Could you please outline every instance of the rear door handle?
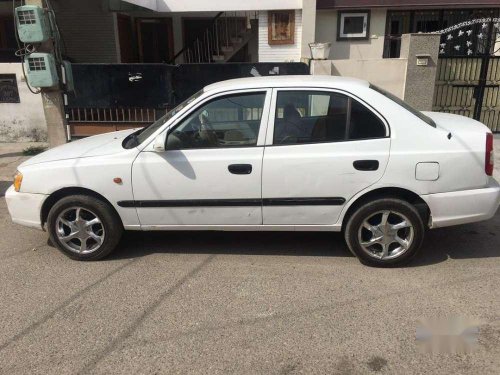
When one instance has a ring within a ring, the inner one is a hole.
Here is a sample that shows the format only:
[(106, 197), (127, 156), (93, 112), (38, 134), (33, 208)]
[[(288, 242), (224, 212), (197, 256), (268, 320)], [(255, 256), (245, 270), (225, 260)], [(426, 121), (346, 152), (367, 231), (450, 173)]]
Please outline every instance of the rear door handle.
[(229, 172), (233, 174), (250, 174), (252, 171), (252, 165), (250, 164), (232, 164), (228, 166), (228, 168)]
[(353, 165), (356, 170), (365, 171), (373, 171), (378, 170), (379, 166), (379, 161), (377, 160), (357, 160), (353, 162)]

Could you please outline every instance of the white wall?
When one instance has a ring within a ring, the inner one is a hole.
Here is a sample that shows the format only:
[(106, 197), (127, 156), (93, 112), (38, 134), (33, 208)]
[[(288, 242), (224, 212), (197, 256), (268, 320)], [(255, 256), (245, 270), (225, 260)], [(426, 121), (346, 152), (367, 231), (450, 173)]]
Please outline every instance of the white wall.
[(404, 98), (407, 63), (407, 59), (374, 59), (370, 60), (332, 60), (332, 75), (347, 76), (364, 79), (392, 93), (402, 99)]
[(47, 141), (47, 129), (41, 96), (33, 94), (29, 91), (24, 80), (20, 63), (0, 63), (0, 73), (5, 74), (16, 74), (20, 98), (20, 103), (0, 103), (0, 142)]
[(316, 21), (316, 42), (330, 42), (332, 46), (330, 53), (329, 59), (377, 59), (382, 58), (384, 42), (386, 19), (387, 9), (383, 8), (372, 8), (370, 19), (370, 38), (367, 40), (337, 41), (337, 26), (338, 12), (335, 10), (318, 10)]
[(295, 43), (290, 45), (268, 45), (268, 11), (259, 11), (259, 30), (258, 34), (259, 44), (259, 62), (300, 62), (301, 56), (302, 23), (302, 11), (299, 9), (295, 9), (295, 32), (294, 39)]

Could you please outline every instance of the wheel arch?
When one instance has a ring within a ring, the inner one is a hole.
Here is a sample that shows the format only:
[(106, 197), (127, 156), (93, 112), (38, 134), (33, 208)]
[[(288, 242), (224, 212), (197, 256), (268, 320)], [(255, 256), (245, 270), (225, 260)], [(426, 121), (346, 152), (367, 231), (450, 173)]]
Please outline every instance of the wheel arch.
[(90, 189), (85, 188), (81, 187), (66, 187), (55, 191), (48, 196), (43, 203), (40, 213), (41, 225), (43, 229), (47, 219), (50, 211), (56, 202), (65, 197), (73, 195), (84, 195), (93, 197), (102, 201), (108, 204), (112, 209), (117, 216), (121, 220), (120, 216), (111, 202), (102, 195)]
[(354, 198), (350, 203), (342, 218), (342, 230), (343, 232), (351, 215), (360, 207), (367, 202), (382, 198), (394, 198), (401, 199), (415, 206), (422, 218), (425, 225), (429, 226), (429, 221), (431, 218), (431, 212), (429, 206), (418, 194), (405, 188), (395, 187), (380, 187), (364, 193)]

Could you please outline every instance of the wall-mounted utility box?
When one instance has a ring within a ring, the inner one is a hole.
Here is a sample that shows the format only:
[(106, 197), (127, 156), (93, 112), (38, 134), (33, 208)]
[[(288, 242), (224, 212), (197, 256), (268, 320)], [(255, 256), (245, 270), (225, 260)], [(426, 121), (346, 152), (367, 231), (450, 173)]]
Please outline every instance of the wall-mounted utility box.
[(68, 61), (64, 60), (63, 62), (62, 60), (62, 77), (63, 83), (67, 92), (74, 92), (74, 81), (72, 68), (72, 64)]
[(15, 11), (17, 27), (19, 38), (23, 43), (38, 43), (46, 41), (51, 37), (51, 31), (50, 24), (46, 13), (41, 7), (30, 5), (16, 7)]
[(46, 53), (32, 53), (25, 58), (25, 69), (29, 85), (33, 87), (46, 88), (58, 85), (59, 81), (56, 64), (53, 55)]

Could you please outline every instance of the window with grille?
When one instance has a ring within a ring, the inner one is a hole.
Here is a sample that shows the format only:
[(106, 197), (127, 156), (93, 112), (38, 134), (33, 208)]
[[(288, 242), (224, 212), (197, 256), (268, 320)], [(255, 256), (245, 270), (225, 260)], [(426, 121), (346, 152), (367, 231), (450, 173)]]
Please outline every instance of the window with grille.
[[(498, 17), (500, 14), (498, 9), (460, 9), (413, 11), (388, 11), (386, 19), (386, 30), (383, 55), (384, 58), (400, 58), (401, 40), (402, 34), (410, 33), (431, 32), (435, 32), (468, 20), (484, 18), (485, 17)], [(462, 53), (453, 51), (453, 44), (446, 52), (447, 55), (451, 54), (456, 55)], [(473, 34), (479, 34), (482, 24), (474, 26)], [(470, 48), (473, 51), (484, 52), (475, 48)], [(473, 47), (475, 47), (477, 43), (473, 43)]]
[(0, 103), (20, 103), (20, 100), (18, 88), (16, 76), (15, 74), (0, 74)]

